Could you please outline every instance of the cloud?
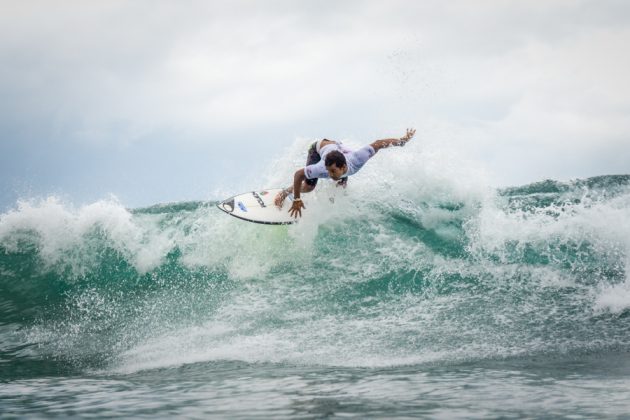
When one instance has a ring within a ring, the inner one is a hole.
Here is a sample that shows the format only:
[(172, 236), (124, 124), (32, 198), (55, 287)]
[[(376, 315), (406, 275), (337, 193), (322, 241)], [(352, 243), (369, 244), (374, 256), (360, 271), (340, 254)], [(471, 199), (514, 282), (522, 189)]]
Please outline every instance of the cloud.
[[(190, 154), (221, 149), (223, 159), (245, 154), (252, 148), (278, 155), (296, 137), (351, 137), (358, 141), (396, 134), (409, 125), (418, 125), (419, 133), (435, 147), (447, 142), (467, 151), (494, 172), (499, 183), (536, 181), (541, 177), (561, 178), (630, 171), (628, 112), (630, 108), (630, 57), (625, 53), (630, 37), (630, 4), (622, 1), (578, 1), (559, 0), (519, 3), (500, 1), (347, 1), (328, 4), (312, 1), (192, 1), (182, 2), (160, 1), (55, 2), (29, 0), (3, 3), (0, 22), (0, 99), (1, 157), (50, 165), (42, 156), (62, 144), (78, 160), (86, 153), (93, 157), (136, 153), (155, 144), (181, 158)], [(194, 177), (192, 167), (180, 176)], [(24, 176), (11, 169), (11, 178)], [(123, 161), (137, 161), (135, 154)]]
[[(388, 47), (377, 38), (372, 40), (364, 33), (355, 34), (350, 26), (351, 15), (345, 15), (335, 30), (330, 31), (331, 19), (322, 19), (329, 24), (316, 25), (308, 12), (290, 7), (284, 10), (279, 7), (264, 8), (242, 1), (239, 8), (228, 2), (193, 2), (178, 8), (171, 2), (113, 2), (103, 5), (81, 2), (66, 2), (60, 8), (26, 2), (30, 6), (14, 7), (5, 15), (2, 47), (3, 61), (9, 64), (3, 73), (3, 88), (12, 98), (10, 109), (14, 121), (31, 120), (33, 115), (50, 121), (54, 127), (74, 127), (74, 136), (93, 141), (122, 125), (128, 126), (128, 137), (137, 138), (156, 130), (177, 126), (204, 132), (227, 129), (244, 122), (254, 125), (281, 123), (308, 116), (345, 100), (357, 101), (369, 80), (370, 52)], [(316, 26), (311, 33), (304, 29)]]

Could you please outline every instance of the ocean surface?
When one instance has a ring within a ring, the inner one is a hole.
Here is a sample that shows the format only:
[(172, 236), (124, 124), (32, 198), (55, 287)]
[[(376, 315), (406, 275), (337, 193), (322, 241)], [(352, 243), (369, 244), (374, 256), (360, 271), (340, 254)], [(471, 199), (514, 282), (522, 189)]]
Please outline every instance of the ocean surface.
[(76, 207), (56, 197), (21, 201), (0, 216), (0, 417), (253, 418), (630, 418), (630, 175), (615, 175), (561, 182), (551, 180), (510, 188), (485, 188), (462, 178), (443, 179), (420, 171), (405, 180), (397, 175), (401, 168), (377, 178), (369, 174), (341, 190), (327, 184), (307, 198), (303, 221), (292, 226), (266, 226), (243, 222), (219, 211), (213, 202), (183, 202), (130, 210), (114, 198)]

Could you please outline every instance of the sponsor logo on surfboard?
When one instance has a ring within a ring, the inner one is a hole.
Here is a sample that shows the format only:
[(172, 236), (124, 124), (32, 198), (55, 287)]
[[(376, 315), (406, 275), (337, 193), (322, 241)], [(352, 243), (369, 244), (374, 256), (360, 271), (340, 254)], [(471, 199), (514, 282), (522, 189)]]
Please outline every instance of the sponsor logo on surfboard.
[(243, 203), (239, 201), (237, 204), (240, 209), (244, 212), (247, 212), (248, 211), (246, 207)]
[(260, 196), (255, 192), (252, 192), (252, 194), (255, 198), (262, 208), (265, 208), (266, 206), (264, 202)]

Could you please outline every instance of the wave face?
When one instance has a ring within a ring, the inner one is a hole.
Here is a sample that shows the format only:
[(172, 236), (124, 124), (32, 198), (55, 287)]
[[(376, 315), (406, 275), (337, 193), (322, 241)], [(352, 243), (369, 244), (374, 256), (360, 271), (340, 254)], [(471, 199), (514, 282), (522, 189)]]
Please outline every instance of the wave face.
[(303, 221), (293, 226), (262, 226), (233, 219), (206, 202), (176, 203), (129, 211), (114, 199), (74, 208), (55, 198), (18, 203), (15, 209), (0, 216), (0, 344), (2, 378), (30, 377), (45, 373), (85, 371), (125, 373), (205, 361), (228, 360), (326, 366), (371, 367), (505, 358), (514, 356), (630, 349), (630, 176), (606, 176), (568, 182), (548, 181), (496, 191), (419, 174), (409, 183), (396, 183), (394, 174), (377, 181), (369, 174), (342, 193), (325, 185), (310, 197)]

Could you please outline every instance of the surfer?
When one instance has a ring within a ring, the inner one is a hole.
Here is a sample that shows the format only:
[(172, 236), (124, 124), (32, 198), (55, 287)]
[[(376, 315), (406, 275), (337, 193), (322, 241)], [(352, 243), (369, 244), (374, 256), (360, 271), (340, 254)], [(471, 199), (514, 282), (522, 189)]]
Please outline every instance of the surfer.
[(340, 142), (326, 139), (315, 142), (310, 146), (305, 167), (295, 172), (293, 186), (287, 188), (278, 193), (273, 201), (280, 210), (284, 201), (289, 194), (294, 193), (293, 202), (289, 212), (292, 217), (301, 217), (302, 211), (305, 207), (300, 197), (301, 193), (311, 192), (315, 187), (319, 178), (330, 178), (337, 181), (337, 185), (345, 187), (347, 183), (347, 177), (354, 174), (360, 170), (366, 162), (380, 150), (392, 146), (403, 146), (415, 135), (415, 129), (408, 129), (403, 137), (377, 140), (366, 146), (354, 151), (347, 148)]

